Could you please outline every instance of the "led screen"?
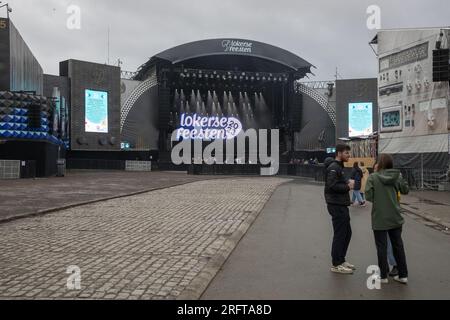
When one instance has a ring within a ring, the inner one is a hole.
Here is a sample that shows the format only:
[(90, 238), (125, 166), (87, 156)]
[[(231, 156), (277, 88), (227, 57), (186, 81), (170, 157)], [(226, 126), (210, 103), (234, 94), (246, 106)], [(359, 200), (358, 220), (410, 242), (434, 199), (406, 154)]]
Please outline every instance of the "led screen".
[(85, 90), (85, 131), (95, 133), (108, 133), (108, 93), (103, 91)]
[(373, 103), (349, 103), (349, 137), (369, 136), (373, 133)]
[(397, 127), (401, 125), (400, 120), (400, 111), (398, 110), (394, 110), (396, 111), (384, 112), (382, 114), (382, 127), (384, 128), (388, 128)]

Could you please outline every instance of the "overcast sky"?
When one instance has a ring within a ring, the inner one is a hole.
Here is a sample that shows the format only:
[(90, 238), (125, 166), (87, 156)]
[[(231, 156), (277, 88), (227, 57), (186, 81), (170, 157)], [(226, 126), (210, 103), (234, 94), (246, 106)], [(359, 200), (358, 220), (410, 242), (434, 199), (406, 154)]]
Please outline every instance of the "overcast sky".
[[(45, 73), (58, 74), (58, 62), (70, 58), (105, 63), (108, 56), (107, 43), (108, 25), (110, 29), (110, 64), (117, 64), (118, 57), (123, 61), (123, 70), (134, 71), (152, 56), (174, 46), (196, 40), (221, 37), (250, 39), (268, 43), (291, 51), (316, 66), (314, 80), (328, 80), (334, 78), (336, 66), (343, 78), (376, 77), (376, 58), (368, 43), (377, 32), (367, 28), (366, 22), (369, 16), (366, 12), (368, 5), (378, 5), (381, 10), (381, 28), (450, 26), (450, 0), (444, 0), (381, 0), (180, 0), (34, 0), (8, 0), (13, 10), (11, 17), (44, 69)], [(65, 13), (70, 4), (78, 5), (81, 10), (81, 30), (70, 30), (65, 26), (70, 14)], [(0, 12), (0, 16), (5, 16), (4, 7)]]

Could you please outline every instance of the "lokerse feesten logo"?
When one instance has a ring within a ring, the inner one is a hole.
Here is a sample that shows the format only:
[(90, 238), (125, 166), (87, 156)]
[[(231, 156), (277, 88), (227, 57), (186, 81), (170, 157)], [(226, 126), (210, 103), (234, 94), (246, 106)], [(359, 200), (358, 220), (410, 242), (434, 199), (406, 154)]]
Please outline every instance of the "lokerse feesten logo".
[(177, 140), (183, 139), (200, 139), (204, 140), (231, 139), (235, 138), (242, 130), (242, 123), (237, 119), (233, 117), (210, 117), (200, 116), (196, 114), (192, 115), (182, 114), (181, 116), (180, 127), (176, 131)]
[(222, 43), (222, 47), (223, 47), (225, 52), (248, 53), (252, 53), (253, 42), (252, 44), (252, 42), (233, 40), (223, 40)]

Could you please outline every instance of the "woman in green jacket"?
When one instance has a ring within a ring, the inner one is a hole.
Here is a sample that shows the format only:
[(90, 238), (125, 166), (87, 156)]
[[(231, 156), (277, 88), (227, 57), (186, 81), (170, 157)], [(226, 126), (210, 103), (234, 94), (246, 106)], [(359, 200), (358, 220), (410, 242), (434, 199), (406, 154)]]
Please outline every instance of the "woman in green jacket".
[(388, 283), (388, 277), (389, 267), (387, 259), (387, 238), (388, 234), (392, 244), (395, 260), (397, 261), (398, 275), (393, 279), (406, 285), (407, 281), (408, 273), (405, 252), (401, 235), (404, 220), (400, 212), (400, 204), (398, 198), (398, 191), (402, 194), (406, 194), (410, 191), (407, 184), (402, 178), (399, 170), (393, 169), (393, 160), (391, 156), (387, 154), (381, 154), (378, 161), (378, 171), (373, 174), (368, 178), (365, 191), (366, 200), (373, 203), (372, 208), (372, 227), (374, 234), (380, 271), (381, 283)]

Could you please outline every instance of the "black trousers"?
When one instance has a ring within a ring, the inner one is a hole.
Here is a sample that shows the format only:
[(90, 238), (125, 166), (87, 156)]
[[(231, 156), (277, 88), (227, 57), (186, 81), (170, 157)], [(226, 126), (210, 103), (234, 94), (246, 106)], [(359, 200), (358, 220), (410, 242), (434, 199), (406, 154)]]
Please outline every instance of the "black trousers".
[(342, 263), (346, 262), (346, 256), (352, 234), (352, 231), (350, 223), (350, 219), (349, 210), (347, 206), (336, 205), (328, 204), (327, 206), (329, 214), (332, 216), (332, 220), (334, 233), (332, 245), (332, 249), (331, 253), (333, 266), (337, 266), (342, 264)]
[(383, 231), (374, 230), (375, 243), (377, 249), (378, 263), (380, 270), (380, 275), (382, 279), (387, 278), (389, 271), (389, 267), (387, 257), (387, 236), (389, 235), (392, 245), (393, 253), (396, 261), (400, 279), (408, 277), (408, 272), (404, 247), (401, 235), (402, 231), (401, 226), (400, 228)]

